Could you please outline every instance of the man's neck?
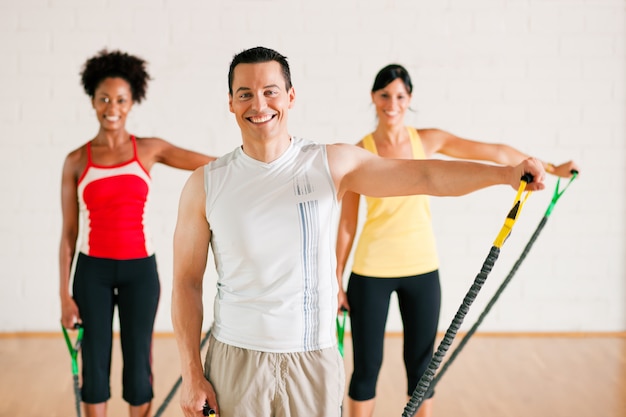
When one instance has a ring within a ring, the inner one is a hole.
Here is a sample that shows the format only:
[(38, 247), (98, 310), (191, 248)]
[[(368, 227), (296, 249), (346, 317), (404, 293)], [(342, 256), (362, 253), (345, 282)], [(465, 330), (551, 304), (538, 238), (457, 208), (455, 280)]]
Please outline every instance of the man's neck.
[(283, 136), (271, 139), (261, 139), (247, 140), (243, 137), (243, 143), (242, 148), (245, 154), (254, 159), (266, 163), (271, 163), (277, 159), (287, 150), (291, 143), (291, 137), (288, 133)]

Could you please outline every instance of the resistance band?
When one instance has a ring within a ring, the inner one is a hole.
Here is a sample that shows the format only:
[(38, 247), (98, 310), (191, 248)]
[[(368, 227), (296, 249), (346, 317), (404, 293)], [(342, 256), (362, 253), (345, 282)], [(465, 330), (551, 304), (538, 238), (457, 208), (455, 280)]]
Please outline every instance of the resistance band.
[[(179, 377), (159, 408), (156, 413), (154, 417), (160, 417), (163, 413), (176, 393), (182, 382), (182, 376)], [(203, 339), (201, 340), (200, 349), (202, 349), (208, 340), (210, 335), (210, 328), (206, 333)], [(208, 413), (209, 409), (205, 410), (207, 411), (202, 411)], [(203, 414), (206, 415), (212, 415), (210, 414)], [(213, 411), (213, 416), (215, 413)]]
[(496, 302), (517, 271), (524, 260), (544, 227), (558, 200), (578, 174), (577, 170), (572, 172), (573, 175), (566, 186), (560, 191), (560, 177), (557, 181), (556, 187), (551, 201), (543, 217), (520, 256), (507, 276), (488, 303), (476, 322), (466, 334), (459, 343), (430, 385), (427, 396), (433, 391), (435, 387), (447, 370), (475, 332)]
[(343, 314), (342, 320), (340, 323), (339, 317), (336, 318), (337, 334), (338, 345), (338, 349), (342, 357), (344, 356), (344, 335), (347, 311), (343, 306), (341, 310)]
[(419, 408), (428, 390), (436, 372), (445, 354), (451, 345), (471, 305), (477, 296), (500, 253), (500, 249), (509, 235), (525, 202), (532, 192), (528, 191), (523, 199), (521, 198), (527, 184), (532, 181), (532, 177), (528, 173), (522, 177), (515, 201), (514, 205), (509, 212), (502, 227), (495, 240), (489, 254), (484, 262), (480, 272), (475, 279), (445, 334), (443, 339), (439, 345), (437, 350), (431, 359), (426, 370), (420, 379), (413, 393), (402, 414), (403, 417), (413, 417)]
[(76, 340), (73, 345), (71, 341), (68, 333), (65, 327), (61, 325), (66, 343), (71, 356), (73, 381), (74, 388), (76, 412), (78, 417), (81, 417), (81, 397), (78, 367), (78, 353), (80, 350), (82, 342), (84, 329), (80, 324), (76, 323), (74, 327), (78, 332)]

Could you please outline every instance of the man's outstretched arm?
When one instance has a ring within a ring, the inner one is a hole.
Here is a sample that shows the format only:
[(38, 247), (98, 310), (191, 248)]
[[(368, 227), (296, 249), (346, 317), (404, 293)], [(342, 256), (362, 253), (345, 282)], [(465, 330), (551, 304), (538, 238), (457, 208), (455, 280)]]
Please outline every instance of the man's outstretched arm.
[(437, 196), (459, 196), (494, 185), (507, 184), (517, 189), (524, 174), (530, 174), (533, 178), (533, 182), (527, 185), (527, 190), (540, 190), (544, 188), (545, 171), (540, 161), (530, 157), (514, 167), (490, 165), (476, 162), (433, 160), (418, 160), (382, 158), (356, 146), (343, 144), (327, 145), (329, 165), (338, 191), (338, 198), (341, 199), (346, 190), (373, 197), (382, 197), (421, 194)]

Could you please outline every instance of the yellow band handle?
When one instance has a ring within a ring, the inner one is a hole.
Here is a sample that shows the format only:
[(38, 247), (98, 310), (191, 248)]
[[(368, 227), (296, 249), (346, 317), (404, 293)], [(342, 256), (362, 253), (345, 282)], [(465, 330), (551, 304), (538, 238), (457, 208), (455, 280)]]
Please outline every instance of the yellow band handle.
[(521, 196), (524, 191), (527, 183), (523, 178), (520, 183), (513, 207), (508, 214), (503, 226), (497, 236), (493, 244), (495, 246), (500, 249), (509, 235), (517, 219), (517, 215), (520, 213), (523, 206), (528, 198), (532, 192), (530, 191), (527, 192), (522, 201)]

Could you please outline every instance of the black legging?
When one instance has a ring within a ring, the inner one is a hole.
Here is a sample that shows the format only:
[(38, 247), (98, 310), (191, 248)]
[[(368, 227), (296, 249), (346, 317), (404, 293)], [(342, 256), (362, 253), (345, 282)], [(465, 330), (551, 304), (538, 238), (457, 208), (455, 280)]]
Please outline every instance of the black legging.
[(349, 304), (353, 345), (353, 355), (354, 369), (349, 388), (349, 395), (354, 401), (365, 401), (375, 397), (377, 380), (382, 362), (384, 337), (391, 293), (397, 292), (404, 331), (404, 360), (408, 384), (407, 395), (412, 395), (432, 356), (437, 332), (441, 299), (441, 293), (438, 270), (424, 274), (415, 276), (398, 278), (379, 278), (367, 277), (352, 273), (349, 280), (347, 294)]
[(160, 289), (155, 256), (131, 260), (115, 260), (91, 257), (81, 253), (78, 257), (73, 285), (73, 296), (78, 306), (84, 329), (84, 336), (81, 347), (82, 363), (82, 400), (87, 403), (102, 403), (110, 398), (110, 375), (112, 340), (112, 324), (115, 305), (118, 305), (123, 362), (123, 398), (131, 405), (137, 406), (148, 402), (153, 398), (151, 360), (152, 334), (160, 293)]

